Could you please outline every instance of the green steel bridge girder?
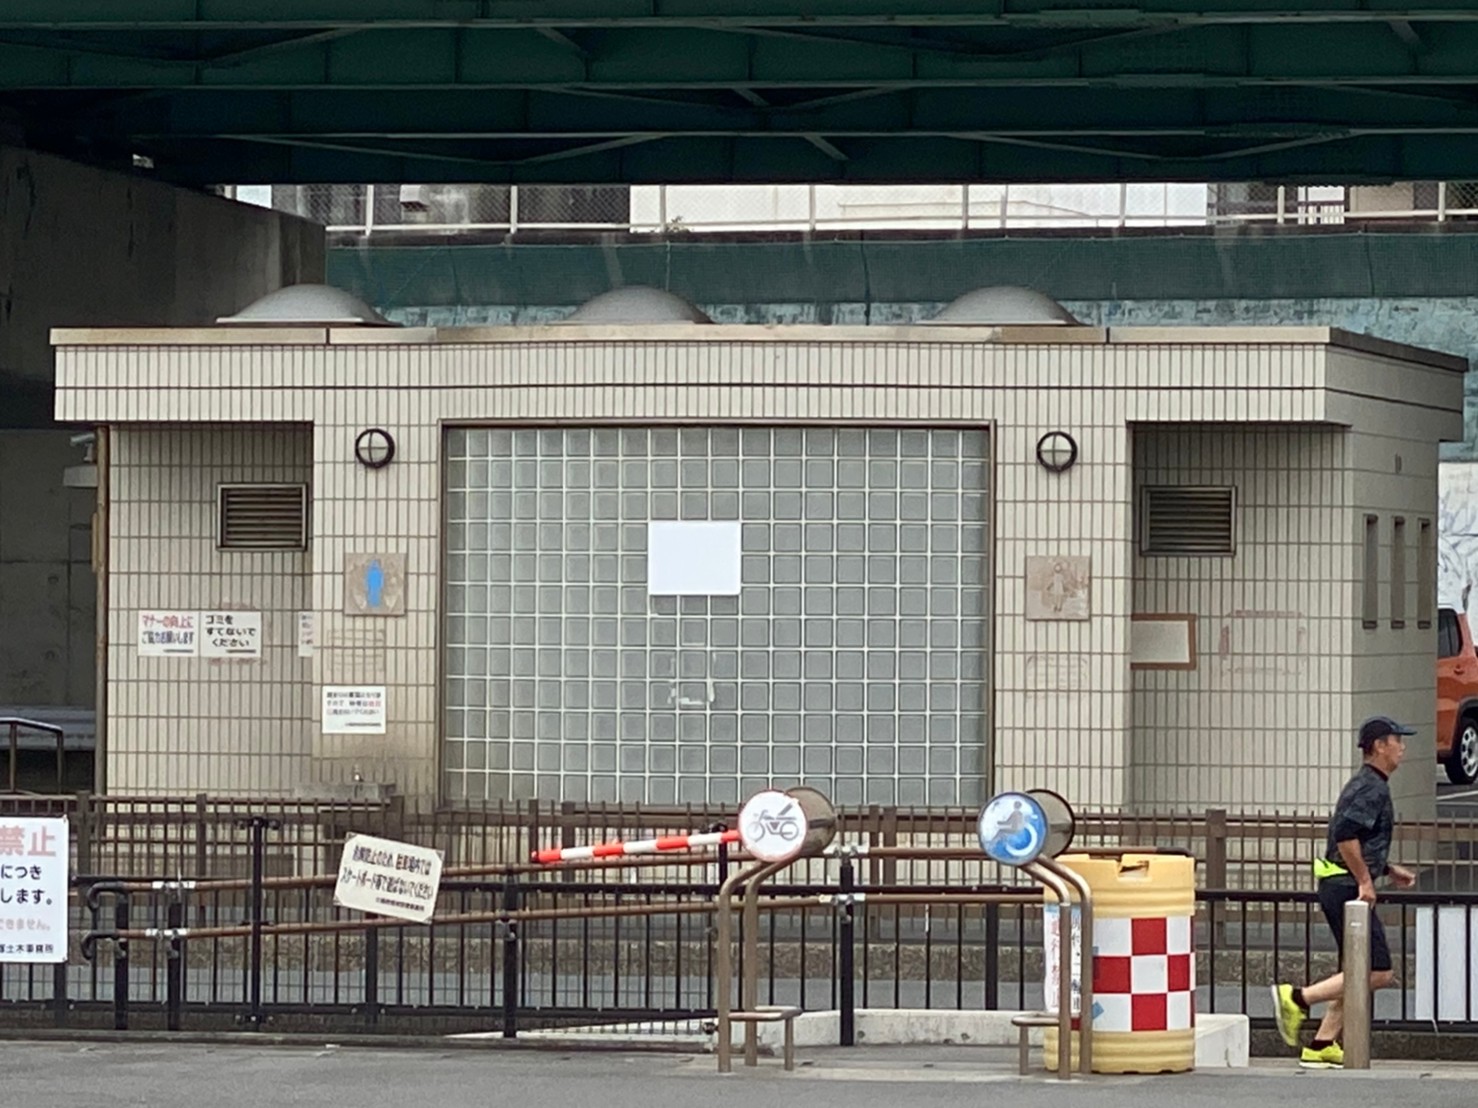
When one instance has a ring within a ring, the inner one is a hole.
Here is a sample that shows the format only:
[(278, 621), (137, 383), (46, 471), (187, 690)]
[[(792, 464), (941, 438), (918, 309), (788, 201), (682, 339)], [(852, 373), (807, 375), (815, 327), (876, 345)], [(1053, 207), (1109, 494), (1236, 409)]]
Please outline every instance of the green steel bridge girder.
[(1431, 0), (1421, 5), (1362, 0), (1220, 0), (807, 0), (296, 0), (8, 0), (0, 6), (0, 135), (17, 128), (28, 143), (92, 161), (126, 165), (145, 154), (158, 175), (185, 183), (427, 181), (565, 182), (1199, 180), (1368, 181), (1478, 177), (1478, 4)]

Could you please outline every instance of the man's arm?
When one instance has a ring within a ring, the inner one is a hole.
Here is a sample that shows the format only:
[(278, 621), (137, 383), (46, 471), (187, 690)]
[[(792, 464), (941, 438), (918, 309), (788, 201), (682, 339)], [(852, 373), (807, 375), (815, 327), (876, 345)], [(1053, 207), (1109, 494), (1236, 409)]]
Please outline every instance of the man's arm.
[(1345, 866), (1358, 883), (1359, 898), (1372, 905), (1377, 901), (1372, 877), (1362, 855), (1360, 840), (1351, 838), (1338, 841), (1336, 845)]

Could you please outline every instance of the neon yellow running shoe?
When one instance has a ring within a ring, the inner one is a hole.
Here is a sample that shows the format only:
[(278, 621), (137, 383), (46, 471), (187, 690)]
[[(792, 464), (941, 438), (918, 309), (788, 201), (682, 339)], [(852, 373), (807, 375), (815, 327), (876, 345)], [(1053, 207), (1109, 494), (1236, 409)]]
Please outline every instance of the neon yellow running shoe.
[(1288, 1047), (1298, 1046), (1298, 1032), (1306, 1016), (1306, 1012), (1294, 1001), (1294, 987), (1286, 983), (1273, 985), (1271, 989), (1277, 1026), (1281, 1036)]
[(1302, 1049), (1300, 1060), (1300, 1064), (1303, 1068), (1312, 1069), (1342, 1069), (1344, 1061), (1344, 1053), (1339, 1043), (1333, 1043), (1318, 1050), (1308, 1047)]

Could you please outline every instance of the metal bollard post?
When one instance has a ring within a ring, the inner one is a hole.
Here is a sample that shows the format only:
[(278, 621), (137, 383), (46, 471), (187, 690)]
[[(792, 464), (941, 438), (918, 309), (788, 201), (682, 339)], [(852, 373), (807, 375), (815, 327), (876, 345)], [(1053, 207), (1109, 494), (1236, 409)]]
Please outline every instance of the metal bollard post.
[[(120, 937), (114, 940), (114, 1030), (127, 1030), (129, 1021), (130, 978), (129, 941)], [(130, 925), (130, 903), (127, 895), (120, 894), (116, 896), (114, 926), (119, 933), (126, 931)]]
[(1370, 984), (1370, 925), (1371, 905), (1357, 899), (1346, 902), (1343, 923), (1343, 964), (1344, 1068), (1349, 1069), (1370, 1069), (1371, 995)]
[[(181, 1027), (181, 1014), (184, 996), (184, 979), (185, 973), (183, 941), (175, 934), (168, 940), (166, 954), (166, 1028), (170, 1031), (179, 1031)], [(184, 927), (185, 915), (185, 904), (176, 898), (170, 902), (167, 908), (167, 928), (176, 932)]]
[[(839, 1041), (841, 1046), (855, 1046), (855, 921), (853, 904), (849, 898), (841, 904), (838, 922), (839, 965)], [(840, 866), (839, 889), (844, 896), (855, 891), (854, 863), (851, 857), (843, 855)]]
[[(520, 973), (519, 926), (515, 920), (509, 919), (504, 923), (502, 982), (502, 1035), (505, 1040), (516, 1039), (518, 1031), (518, 1011), (520, 995)], [(510, 873), (506, 878), (503, 893), (503, 910), (510, 913), (519, 911), (520, 897), (517, 875)]]

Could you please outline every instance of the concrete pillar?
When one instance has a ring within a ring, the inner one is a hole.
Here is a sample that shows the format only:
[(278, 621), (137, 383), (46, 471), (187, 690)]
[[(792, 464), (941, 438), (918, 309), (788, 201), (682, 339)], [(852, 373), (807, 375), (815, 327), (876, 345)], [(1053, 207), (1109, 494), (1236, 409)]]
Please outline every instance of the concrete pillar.
[(63, 487), (63, 469), (84, 462), (83, 450), (69, 436), (87, 428), (61, 428), (52, 418), (53, 361), (48, 336), (53, 327), (206, 324), (285, 284), (323, 281), (325, 252), (322, 228), (294, 217), (139, 177), (110, 173), (33, 152), (0, 147), (0, 629), (0, 715), (15, 707), (93, 706), (95, 587), (89, 556), (93, 490)]

